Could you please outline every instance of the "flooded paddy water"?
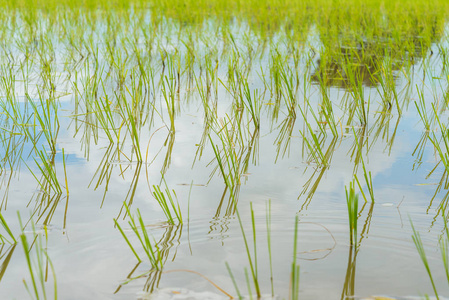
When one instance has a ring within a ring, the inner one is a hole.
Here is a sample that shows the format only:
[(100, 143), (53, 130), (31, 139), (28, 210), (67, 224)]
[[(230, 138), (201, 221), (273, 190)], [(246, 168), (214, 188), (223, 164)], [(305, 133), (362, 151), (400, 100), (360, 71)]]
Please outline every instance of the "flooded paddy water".
[(448, 101), (448, 29), (445, 3), (422, 4), (408, 1), (408, 9), (398, 10), (404, 2), (358, 4), (353, 1), (312, 3), (268, 2), (224, 6), (219, 0), (211, 4), (173, 3), (173, 8), (136, 1), (131, 7), (102, 3), (90, 8), (87, 0), (79, 7), (69, 1), (49, 4), (48, 8), (34, 7), (29, 2), (3, 3), (0, 56), (0, 155), (1, 197), (0, 299), (80, 299), (258, 299), (422, 299), (427, 295), (441, 299), (449, 294), (447, 213), (449, 160)]

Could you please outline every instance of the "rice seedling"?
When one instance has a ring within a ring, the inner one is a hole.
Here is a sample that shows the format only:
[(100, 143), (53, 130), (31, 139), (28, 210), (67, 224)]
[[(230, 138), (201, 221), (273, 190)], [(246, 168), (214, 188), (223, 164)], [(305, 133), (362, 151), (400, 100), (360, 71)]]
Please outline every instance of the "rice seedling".
[[(222, 150), (218, 149), (219, 145), (215, 145), (210, 134), (209, 138), (216, 157), (208, 164), (211, 165), (215, 160), (217, 164), (210, 174), (210, 181), (218, 169), (225, 183), (225, 188), (221, 199), (217, 209), (217, 216), (219, 215), (223, 205), (225, 197), (229, 189), (229, 199), (226, 210), (225, 215), (230, 216), (235, 213), (240, 187), (247, 179), (250, 160), (255, 166), (258, 162), (259, 140), (259, 129), (255, 128), (252, 133), (248, 132), (248, 128), (242, 128), (241, 124), (237, 121), (231, 121), (228, 116), (227, 123), (221, 122), (222, 126), (220, 130), (214, 129), (222, 144)], [(248, 135), (246, 138), (243, 134)]]
[(341, 295), (341, 299), (345, 299), (354, 297), (355, 293), (355, 287), (356, 269), (356, 265), (358, 250), (356, 247), (352, 246), (349, 249), (348, 263), (346, 271), (345, 281), (343, 287), (342, 293)]
[[(328, 125), (334, 137), (338, 137), (337, 125), (335, 120), (335, 116), (333, 106), (333, 104), (330, 99), (329, 96), (327, 89), (324, 83), (320, 83), (320, 89), (322, 97), (322, 101), (320, 105), (321, 106), (320, 115), (324, 116), (324, 120), (320, 121), (319, 124), (323, 124)], [(304, 85), (307, 85), (306, 84), (306, 78), (304, 78)], [(307, 87), (305, 86), (304, 87), (304, 91), (306, 91)], [(306, 97), (305, 95), (304, 93), (304, 97)]]
[[(142, 248), (152, 267), (157, 270), (161, 270), (163, 266), (161, 252), (155, 241), (151, 241), (141, 215), (139, 209), (137, 209), (137, 221), (131, 213), (127, 204), (124, 203), (127, 215), (129, 219), (128, 223), (134, 233), (138, 239)], [(116, 219), (113, 220), (115, 224), (119, 230), (122, 236), (139, 262), (142, 261), (135, 248), (132, 244), (130, 240)]]
[[(133, 145), (133, 152), (136, 156), (136, 160), (139, 162), (143, 161), (140, 145), (140, 134), (139, 125), (136, 108), (136, 102), (133, 102), (131, 105), (124, 95), (120, 95), (118, 101), (122, 122), (121, 126), (125, 125), (131, 137)], [(131, 95), (132, 99), (134, 99), (133, 95), (127, 87), (125, 87), (127, 92)]]
[(422, 163), (424, 154), (425, 154), (426, 145), (429, 140), (429, 137), (428, 139), (429, 132), (423, 132), (419, 141), (414, 149), (414, 150), (412, 154), (414, 157), (416, 153), (416, 158), (414, 166), (414, 169), (416, 164), (417, 169)]
[[(435, 105), (432, 105), (434, 115), (441, 133), (441, 137), (439, 138), (438, 139), (434, 131), (430, 137), (429, 138), (437, 152), (439, 156), (441, 161), (446, 169), (448, 169), (449, 167), (449, 132), (446, 125), (440, 121), (440, 117), (438, 115)], [(443, 146), (439, 145), (443, 143)]]
[[(130, 207), (132, 205), (135, 196), (140, 177), (141, 173), (142, 164), (137, 162), (134, 173), (132, 173), (133, 175), (126, 197), (125, 202), (127, 202)], [(127, 169), (129, 168), (124, 168), (126, 169), (122, 171), (122, 175)]]
[(245, 106), (246, 106), (250, 113), (251, 117), (252, 120), (256, 129), (260, 129), (260, 108), (261, 110), (259, 94), (257, 90), (253, 90), (253, 94), (251, 97), (251, 92), (249, 88), (248, 82), (246, 80), (242, 83), (243, 87), (243, 91), (240, 91), (240, 95), (244, 94), (243, 95), (243, 96), (246, 101), (244, 101)]
[(436, 298), (439, 299), (439, 295), (436, 289), (436, 286), (431, 272), (423, 244), (420, 236), (419, 232), (416, 231), (411, 220), (410, 221), (413, 232), (412, 238), (419, 255), (423, 263), (429, 277)]
[(354, 182), (351, 182), (349, 186), (349, 191), (347, 187), (345, 187), (347, 206), (348, 210), (349, 224), (350, 242), (351, 246), (357, 246), (357, 232), (358, 210), (358, 195), (356, 195), (354, 188)]
[[(301, 210), (307, 207), (310, 203), (314, 195), (318, 188), (321, 181), (327, 170), (327, 168), (312, 168), (313, 172), (309, 179), (304, 183), (303, 188), (298, 197), (298, 200), (302, 196), (307, 194), (307, 196), (302, 206), (301, 205)], [(324, 155), (329, 164), (332, 160), (333, 155), (336, 149), (337, 142), (337, 138), (335, 136), (331, 141)]]
[(167, 147), (167, 150), (164, 161), (161, 171), (161, 174), (165, 174), (170, 166), (173, 148), (173, 147), (175, 143), (175, 133), (174, 131), (170, 131), (163, 145)]
[[(307, 149), (309, 156), (309, 160), (321, 167), (325, 167), (328, 166), (328, 162), (322, 150), (323, 145), (325, 141), (325, 135), (320, 133), (316, 134), (309, 123), (305, 121), (305, 132), (300, 130), (300, 133), (303, 139), (304, 145), (303, 149)], [(310, 135), (310, 139), (306, 134)]]
[(344, 71), (348, 77), (349, 81), (351, 87), (350, 92), (354, 101), (355, 109), (359, 119), (361, 126), (368, 126), (368, 120), (369, 108), (370, 100), (365, 98), (364, 94), (365, 92), (362, 85), (363, 80), (360, 73), (356, 73), (351, 66), (351, 64), (348, 60), (344, 66), (345, 67)]
[(395, 139), (396, 139), (401, 118), (397, 116), (396, 122), (392, 131), (392, 127), (390, 123), (394, 118), (394, 116), (383, 108), (384, 110), (377, 113), (377, 117), (372, 128), (369, 130), (368, 135), (372, 136), (371, 145), (367, 147), (370, 148), (376, 144), (379, 137), (382, 137), (382, 140), (386, 142), (386, 149), (388, 149), (388, 152), (391, 153)]
[[(30, 200), (30, 205), (34, 201), (34, 205), (32, 215), (31, 213), (31, 218), (37, 216), (36, 223), (42, 221), (44, 227), (52, 224), (52, 220), (54, 216), (56, 209), (63, 199), (63, 194), (52, 194), (49, 186), (45, 189), (47, 190), (43, 190), (33, 195), (33, 196)], [(68, 197), (66, 197), (66, 205), (64, 213), (64, 220), (66, 220)]]
[(402, 113), (402, 109), (399, 102), (399, 98), (396, 89), (393, 72), (394, 68), (392, 59), (386, 59), (380, 70), (381, 75), (376, 77), (376, 81), (380, 83), (376, 88), (382, 100), (382, 108), (383, 106), (382, 112), (384, 113), (391, 112), (391, 109), (394, 103), (395, 104), (399, 117)]
[(119, 129), (116, 125), (114, 121), (113, 111), (111, 109), (111, 105), (110, 101), (106, 95), (105, 97), (101, 97), (96, 101), (94, 103), (96, 107), (95, 114), (98, 121), (103, 131), (107, 136), (110, 143), (119, 143), (120, 134)]
[(449, 230), (446, 217), (443, 212), (444, 230), (443, 236), (444, 236), (445, 233), (445, 238), (443, 237), (439, 241), (442, 260), (443, 265), (445, 270), (447, 282), (449, 286), (449, 251), (448, 253), (449, 245)]
[[(305, 97), (304, 104), (304, 108), (299, 107), (302, 116), (305, 121), (303, 125), (303, 130), (300, 130), (300, 133), (303, 139), (303, 145), (302, 149), (307, 151), (309, 155), (308, 161), (311, 161), (321, 167), (327, 167), (330, 162), (329, 160), (331, 156), (329, 152), (324, 153), (322, 149), (326, 140), (327, 134), (322, 122), (320, 121), (311, 107), (309, 102)], [(311, 123), (307, 119), (307, 115), (309, 111), (318, 126), (318, 130), (313, 130)], [(335, 123), (332, 116), (332, 120), (328, 119), (331, 123)], [(336, 137), (334, 134), (334, 139)], [(327, 124), (327, 121), (324, 123)]]
[(185, 72), (190, 76), (188, 77), (193, 77), (193, 68), (196, 58), (195, 43), (193, 39), (191, 32), (186, 38), (187, 39), (181, 39), (181, 43), (185, 46), (187, 50), (184, 67), (184, 72)]
[(0, 185), (4, 193), (3, 199), (0, 207), (6, 207), (9, 188), (12, 180), (15, 176), (16, 172), (20, 172), (22, 160), (22, 158), (25, 154), (23, 153), (27, 143), (25, 135), (14, 132), (9, 132), (3, 129), (3, 135), (0, 136), (1, 144), (4, 154), (0, 161), (0, 173), (1, 181)]
[[(57, 287), (57, 283), (55, 270), (46, 250), (42, 244), (42, 239), (40, 235), (36, 233), (34, 224), (32, 221), (32, 229), (34, 234), (33, 243), (30, 245), (24, 231), (20, 236), (20, 238), (25, 256), (29, 274), (31, 278), (31, 283), (29, 286), (25, 280), (22, 280), (29, 295), (33, 299), (45, 299), (52, 298), (57, 299), (58, 292)], [(48, 266), (49, 264), (53, 277), (53, 287), (52, 296), (48, 295), (46, 283), (48, 275)], [(21, 228), (23, 228), (21, 219), (19, 214), (19, 220)], [(32, 247), (36, 248), (33, 256)]]
[[(213, 142), (212, 138), (209, 134), (209, 140), (212, 146), (215, 156), (217, 163), (217, 168), (219, 169), (225, 183), (226, 189), (229, 189), (230, 194), (230, 198), (234, 203), (240, 184), (240, 177), (241, 173), (239, 161), (240, 155), (238, 155), (234, 145), (234, 138), (231, 129), (228, 128), (228, 124), (230, 124), (231, 120), (228, 120), (224, 125), (222, 129), (224, 133), (219, 135), (220, 140), (222, 145), (222, 150), (223, 154), (221, 154), (219, 149), (217, 145)], [(214, 171), (211, 176), (212, 177)]]
[[(237, 211), (236, 211), (242, 233), (243, 238), (245, 243), (246, 252), (248, 256), (248, 260), (250, 265), (252, 278), (254, 283), (254, 286), (256, 290), (257, 297), (260, 298), (261, 296), (259, 284), (258, 279), (258, 272), (257, 268), (258, 266), (257, 262), (256, 229), (255, 223), (254, 212), (252, 207), (252, 203), (250, 203), (251, 215), (252, 228), (253, 240), (254, 251), (253, 254), (253, 259), (252, 259), (246, 237), (244, 232), (243, 227), (240, 216), (237, 209)], [(247, 279), (248, 284), (249, 286), (249, 282)], [(251, 291), (251, 289), (248, 290)]]
[[(445, 168), (437, 184), (437, 186), (434, 193), (429, 202), (429, 204), (426, 210), (426, 214), (430, 212), (434, 203), (433, 204), (434, 201), (444, 188), (445, 190), (449, 189), (449, 173)], [(445, 211), (449, 200), (449, 191), (442, 195), (442, 196), (439, 204), (435, 211), (436, 212), (433, 223), (434, 222), (435, 222), (438, 215), (442, 215)], [(436, 164), (434, 168), (430, 171), (427, 177), (431, 176), (437, 169), (441, 162)]]
[[(164, 79), (160, 82), (162, 83), (161, 88), (162, 93), (167, 107), (167, 112), (169, 116), (170, 121), (169, 125), (170, 131), (175, 131), (175, 125), (174, 120), (175, 122), (176, 104), (176, 98), (179, 93), (177, 93), (176, 88), (175, 74), (173, 74), (173, 66), (172, 66), (174, 62), (172, 62), (174, 58), (168, 58), (168, 70), (169, 76), (164, 76)], [(179, 74), (179, 71), (176, 73)], [(179, 59), (178, 62), (179, 64)]]
[[(49, 147), (52, 153), (55, 154), (56, 152), (56, 140), (58, 135), (59, 129), (59, 120), (57, 116), (58, 105), (55, 98), (44, 99), (44, 95), (38, 90), (39, 98), (40, 110), (33, 100), (28, 97), (28, 102), (32, 108), (34, 113), (34, 118), (38, 123), (41, 127), (43, 133)], [(35, 143), (37, 142), (35, 139)], [(36, 137), (36, 135), (33, 136)]]
[[(163, 274), (171, 272), (175, 272), (176, 270), (163, 271), (163, 267), (170, 256), (170, 252), (175, 245), (179, 245), (182, 233), (182, 224), (177, 226), (171, 226), (165, 227), (165, 230), (161, 237), (158, 241), (154, 240), (154, 248), (159, 249), (159, 253), (160, 261), (162, 267), (158, 268), (153, 267), (149, 270), (141, 274), (136, 275), (134, 274), (137, 270), (141, 263), (140, 260), (127, 276), (126, 280), (119, 285), (114, 294), (117, 294), (123, 286), (133, 281), (147, 277), (143, 287), (143, 291), (148, 293), (152, 293), (158, 288)], [(172, 255), (174, 260), (176, 256), (176, 252)], [(184, 271), (189, 271), (187, 270), (181, 270)]]
[(270, 66), (269, 70), (270, 74), (270, 84), (264, 84), (269, 89), (271, 96), (275, 98), (276, 105), (274, 107), (276, 108), (273, 116), (276, 120), (278, 114), (280, 105), (280, 101), (282, 93), (281, 86), (282, 88), (281, 79), (281, 73), (280, 71), (282, 63), (280, 60), (280, 53), (277, 51), (271, 53), (270, 58)]
[[(0, 259), (4, 259), (0, 266), (0, 281), (1, 281), (11, 260), (11, 258), (17, 245), (18, 241), (15, 237), (5, 219), (3, 215), (0, 212), (0, 223), (7, 235), (0, 233)], [(5, 245), (9, 244), (9, 246)]]
[(67, 173), (66, 162), (66, 158), (64, 150), (64, 148), (62, 148), (62, 152), (63, 166), (64, 170), (65, 184), (66, 192), (68, 198), (69, 195), (68, 178)]
[[(84, 155), (89, 158), (91, 142), (92, 141), (96, 144), (98, 143), (99, 135), (98, 127), (99, 128), (98, 120), (95, 116), (96, 106), (96, 99), (95, 92), (91, 90), (92, 87), (97, 80), (90, 80), (91, 75), (89, 66), (83, 68), (80, 76), (85, 80), (82, 83), (82, 87), (78, 87), (78, 72), (75, 73), (75, 79), (73, 84), (75, 103), (74, 111), (71, 116), (74, 119), (75, 135), (81, 134), (81, 144), (84, 149)], [(96, 72), (94, 77), (99, 75)]]
[(104, 189), (103, 198), (101, 204), (102, 208), (109, 186), (110, 180), (112, 176), (112, 172), (115, 165), (110, 163), (116, 157), (117, 153), (114, 149), (113, 145), (109, 145), (109, 147), (105, 151), (103, 156), (93, 176), (91, 181), (89, 183), (88, 187), (91, 187), (94, 183), (94, 179), (98, 178), (94, 186), (94, 190), (98, 189), (104, 182), (104, 186), (105, 185)]
[(34, 172), (27, 166), (30, 172), (39, 184), (44, 191), (46, 186), (47, 186), (57, 194), (62, 194), (62, 189), (59, 183), (58, 177), (57, 177), (56, 173), (54, 160), (55, 158), (55, 154), (50, 154), (50, 157), (46, 152), (44, 147), (43, 150), (36, 151), (40, 160), (34, 159), (35, 163), (39, 170), (42, 177), (41, 179), (38, 179)]
[(281, 60), (279, 52), (276, 49), (277, 55), (276, 60), (276, 64), (277, 72), (279, 72), (280, 82), (278, 83), (281, 89), (280, 93), (284, 96), (285, 105), (287, 106), (288, 115), (294, 118), (296, 117), (296, 112), (297, 98), (296, 94), (299, 87), (295, 78), (295, 73), (297, 76), (297, 73), (290, 69), (286, 67), (288, 64)]
[(4, 217), (0, 212), (0, 223), (3, 228), (4, 229), (11, 240), (12, 241), (8, 240), (4, 234), (0, 234), (0, 239), (2, 244), (6, 243), (5, 242), (10, 244), (12, 245), (17, 243), (17, 241), (13, 234)]
[[(363, 158), (362, 149), (362, 145), (361, 147), (360, 143), (355, 142), (356, 147), (358, 152), (357, 157), (359, 157), (362, 164), (363, 172), (363, 174), (370, 196), (372, 202), (375, 202), (373, 186), (372, 179), (371, 171), (367, 172)], [(364, 193), (363, 193), (361, 185), (359, 180), (358, 179), (357, 175), (354, 175), (354, 177), (360, 190), (361, 191), (365, 201), (366, 203), (367, 199)], [(365, 131), (363, 128), (360, 135), (361, 135), (360, 140), (362, 140)], [(355, 137), (357, 136), (355, 132), (355, 129), (353, 127), (353, 132)], [(355, 166), (356, 169), (358, 164), (358, 163), (356, 161)]]
[[(181, 209), (178, 201), (176, 193), (173, 189), (170, 193), (170, 191), (164, 178), (165, 189), (165, 193), (161, 191), (160, 185), (153, 185), (153, 195), (159, 204), (163, 211), (169, 224), (174, 225), (176, 219), (179, 224), (183, 223)], [(174, 199), (174, 198), (176, 199), (176, 204)]]
[(8, 266), (11, 261), (11, 259), (17, 245), (17, 243), (15, 243), (6, 248), (6, 245), (4, 244), (0, 246), (0, 259), (3, 259), (3, 261), (0, 266), (0, 281), (1, 281), (6, 271)]
[(204, 108), (204, 127), (200, 142), (198, 144), (196, 152), (195, 159), (193, 163), (194, 164), (196, 160), (200, 160), (210, 133), (211, 127), (216, 119), (217, 117), (217, 101), (212, 102), (210, 95), (207, 92), (204, 87), (203, 81), (201, 76), (197, 76), (193, 75), (196, 83), (196, 86)]
[(267, 202), (266, 207), (266, 216), (267, 236), (267, 242), (269, 259), (270, 269), (270, 276), (271, 294), (273, 298), (275, 294), (274, 291), (273, 276), (272, 255), (271, 234), (271, 221), (272, 217), (271, 212), (271, 199)]
[(295, 126), (296, 122), (296, 118), (290, 117), (292, 116), (287, 116), (279, 125), (279, 133), (275, 141), (273, 142), (275, 143), (277, 147), (276, 152), (277, 153), (276, 158), (276, 162), (280, 157), (284, 158), (286, 154), (289, 155), (290, 153), (290, 149), (293, 133)]
[(434, 117), (429, 118), (429, 114), (426, 107), (426, 102), (424, 98), (423, 92), (417, 85), (416, 87), (417, 93), (419, 97), (419, 104), (415, 101), (414, 103), (416, 108), (425, 128), (426, 132), (430, 132), (432, 129), (433, 125), (435, 121)]
[(291, 273), (290, 277), (291, 283), (291, 290), (290, 299), (294, 300), (298, 300), (299, 298), (299, 290), (300, 270), (300, 266), (297, 262), (297, 249), (298, 227), (298, 217), (296, 214), (295, 219), (294, 235), (293, 248), (293, 259), (291, 267)]
[[(213, 46), (209, 48), (207, 53), (204, 57), (204, 63), (206, 79), (206, 83), (207, 89), (206, 91), (208, 95), (212, 95), (212, 92), (216, 98), (218, 91), (218, 85), (219, 79), (217, 75), (219, 66), (219, 61), (217, 55), (218, 50)], [(209, 44), (207, 40), (205, 44)]]
[[(248, 273), (248, 269), (244, 268), (245, 275), (249, 298), (252, 299), (252, 284), (255, 290), (255, 295), (259, 300), (261, 297), (261, 284), (259, 280), (257, 256), (257, 248), (256, 227), (253, 207), (251, 202), (250, 204), (253, 244), (253, 251), (251, 251), (239, 212), (236, 210), (237, 219), (238, 219), (250, 267), (250, 276)], [(293, 243), (293, 258), (290, 273), (290, 290), (289, 299), (299, 299), (299, 276), (300, 267), (297, 263), (297, 247), (298, 225), (298, 216), (296, 216), (295, 221)], [(271, 241), (271, 201), (269, 201), (267, 205), (266, 217), (267, 233), (267, 240), (270, 268), (271, 293), (274, 298), (274, 288), (273, 283)], [(237, 293), (239, 299), (243, 298), (238, 286), (237, 282), (227, 261), (225, 264)]]

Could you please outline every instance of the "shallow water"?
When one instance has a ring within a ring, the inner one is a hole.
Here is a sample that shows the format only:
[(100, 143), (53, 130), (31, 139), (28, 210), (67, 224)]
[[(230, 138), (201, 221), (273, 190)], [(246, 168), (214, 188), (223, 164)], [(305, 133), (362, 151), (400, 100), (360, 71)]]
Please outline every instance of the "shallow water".
[[(237, 296), (225, 263), (229, 263), (242, 295), (248, 295), (244, 271), (249, 266), (239, 222), (217, 166), (211, 142), (222, 148), (218, 135), (223, 133), (223, 123), (213, 123), (201, 157), (197, 155), (207, 121), (197, 85), (190, 83), (187, 75), (183, 75), (175, 103), (175, 133), (170, 135), (170, 122), (160, 79), (170, 75), (158, 60), (154, 60), (155, 90), (151, 85), (141, 118), (149, 117), (153, 106), (157, 112), (152, 120), (142, 121), (139, 134), (143, 163), (137, 162), (131, 138), (124, 127), (120, 127), (122, 136), (127, 135), (120, 151), (110, 143), (92, 111), (98, 110), (93, 104), (100, 97), (108, 97), (111, 106), (116, 105), (117, 73), (107, 78), (106, 71), (97, 75), (104, 80), (104, 89), (99, 89), (98, 96), (87, 95), (96, 74), (92, 68), (95, 60), (85, 59), (71, 72), (65, 71), (62, 59), (54, 64), (59, 76), (56, 90), (60, 95), (58, 113), (59, 125), (54, 162), (64, 192), (59, 196), (48, 190), (43, 191), (25, 164), (35, 173), (40, 172), (30, 155), (33, 146), (25, 141), (20, 169), (2, 169), (3, 189), (7, 203), (3, 214), (14, 232), (20, 233), (16, 211), (27, 221), (31, 214), (39, 234), (45, 236), (44, 243), (55, 269), (59, 298), (64, 299), (146, 299), (148, 291), (160, 287), (154, 299), (166, 299), (168, 293), (175, 299), (223, 299), (227, 296), (198, 274), (203, 275), (229, 294)], [(342, 121), (338, 126), (339, 136), (333, 139), (330, 130), (321, 147), (333, 156), (326, 167), (310, 158), (299, 130), (305, 131), (304, 120), (299, 111), (305, 94), (312, 108), (318, 110), (321, 99), (319, 83), (311, 79), (319, 70), (319, 54), (312, 58), (315, 67), (306, 67), (308, 51), (300, 52), (299, 79), (307, 78), (299, 86), (295, 123), (283, 135), (282, 125), (289, 124), (288, 111), (284, 101), (277, 105), (258, 75), (259, 69), (269, 69), (269, 53), (254, 60), (247, 77), (251, 92), (258, 90), (261, 106), (260, 131), (255, 130), (247, 108), (240, 119), (233, 108), (233, 98), (218, 80), (209, 102), (217, 106), (212, 118), (225, 122), (228, 117), (229, 133), (237, 130), (229, 124), (237, 120), (243, 128), (232, 153), (238, 160), (240, 178), (235, 195), (243, 225), (253, 252), (250, 202), (253, 206), (257, 241), (258, 274), (263, 294), (270, 294), (270, 268), (267, 244), (267, 202), (271, 201), (271, 226), (274, 294), (281, 299), (289, 296), (291, 264), (295, 256), (300, 266), (299, 298), (305, 299), (368, 298), (375, 295), (386, 295), (399, 299), (433, 293), (431, 285), (412, 239), (410, 220), (421, 234), (435, 282), (442, 296), (449, 292), (437, 245), (444, 228), (440, 207), (446, 210), (445, 188), (431, 201), (445, 173), (441, 165), (428, 177), (439, 160), (430, 141), (425, 144), (422, 159), (413, 153), (425, 131), (414, 104), (419, 98), (416, 92), (417, 84), (428, 106), (436, 99), (444, 99), (447, 88), (447, 78), (437, 47), (447, 47), (447, 43), (440, 41), (415, 59), (408, 81), (399, 71), (394, 74), (396, 91), (412, 90), (399, 96), (404, 114), (399, 118), (396, 108), (384, 113), (388, 121), (376, 121), (381, 115), (381, 99), (375, 85), (363, 85), (363, 93), (371, 104), (366, 128), (356, 120), (347, 125)], [(112, 220), (117, 219), (135, 246), (137, 241), (125, 218), (124, 200), (133, 214), (139, 208), (147, 230), (164, 253), (164, 272), (153, 272), (147, 259), (139, 264)], [(369, 200), (361, 166), (354, 172), (356, 155), (352, 155), (357, 140), (364, 144), (363, 159), (373, 178), (375, 203), (367, 202), (360, 196), (358, 226), (358, 249), (350, 247), (345, 189), (356, 173)], [(21, 279), (30, 281), (22, 248), (16, 246), (0, 286), (0, 294), (9, 299), (22, 299), (28, 296)], [(164, 187), (161, 171), (169, 189), (175, 189), (183, 215), (183, 224), (172, 226), (166, 224), (162, 210), (152, 195), (153, 185)], [(337, 120), (345, 120), (348, 114), (341, 101), (352, 98), (344, 84), (333, 84), (332, 79), (326, 87)], [(218, 43), (217, 49), (199, 49), (198, 57), (220, 58), (223, 62), (216, 70), (216, 76), (226, 83), (229, 52), (222, 58), (216, 54), (223, 45)], [(23, 82), (16, 80), (16, 99), (23, 114), (29, 114)], [(31, 101), (38, 101), (37, 87), (41, 86), (40, 79), (29, 78)], [(234, 28), (237, 43), (243, 48), (245, 28)], [(298, 216), (298, 252), (293, 254), (295, 216)], [(65, 191), (62, 148), (65, 152), (69, 195)], [(305, 47), (320, 47), (313, 29)], [(195, 74), (207, 82), (204, 65), (194, 67)], [(160, 46), (169, 54), (180, 42), (171, 39), (169, 44)], [(102, 52), (98, 64), (107, 68), (107, 52)], [(66, 54), (63, 45), (57, 45), (56, 52), (63, 58)], [(48, 149), (45, 139), (41, 137), (37, 147)], [(124, 83), (130, 87), (137, 81), (127, 76)], [(309, 113), (306, 121), (313, 123), (314, 133), (319, 130)], [(118, 112), (113, 119), (117, 126), (123, 125)], [(5, 131), (12, 122), (2, 115)], [(243, 67), (246, 61), (243, 53), (237, 64)], [(136, 65), (132, 58), (125, 65), (131, 69)], [(31, 240), (34, 232), (27, 227), (26, 236)], [(295, 70), (293, 61), (287, 60), (289, 70)], [(440, 119), (447, 121), (446, 105)], [(167, 288), (182, 289), (180, 293), (171, 293)], [(183, 49), (181, 61), (185, 61), (187, 52)], [(166, 87), (177, 79), (170, 78)], [(281, 42), (278, 49), (286, 51)], [(2, 158), (8, 152), (3, 147)], [(116, 50), (123, 53), (122, 45)]]

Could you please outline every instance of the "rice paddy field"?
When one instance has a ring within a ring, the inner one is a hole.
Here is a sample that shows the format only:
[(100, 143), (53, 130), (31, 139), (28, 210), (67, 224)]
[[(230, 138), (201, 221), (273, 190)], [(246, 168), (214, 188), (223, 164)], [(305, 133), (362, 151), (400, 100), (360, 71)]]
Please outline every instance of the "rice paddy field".
[(0, 299), (346, 299), (447, 299), (449, 295), (449, 126), (449, 2), (437, 0), (316, 0), (234, 0), (186, 1), (0, 0), (0, 225)]

